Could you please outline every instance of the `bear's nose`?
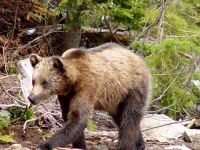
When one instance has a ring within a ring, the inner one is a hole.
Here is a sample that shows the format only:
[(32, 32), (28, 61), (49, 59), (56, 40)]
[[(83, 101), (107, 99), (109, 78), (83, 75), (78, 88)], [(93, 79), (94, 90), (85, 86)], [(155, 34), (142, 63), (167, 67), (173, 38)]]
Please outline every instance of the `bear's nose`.
[(35, 104), (34, 97), (33, 95), (29, 95), (28, 97), (29, 101), (33, 104)]

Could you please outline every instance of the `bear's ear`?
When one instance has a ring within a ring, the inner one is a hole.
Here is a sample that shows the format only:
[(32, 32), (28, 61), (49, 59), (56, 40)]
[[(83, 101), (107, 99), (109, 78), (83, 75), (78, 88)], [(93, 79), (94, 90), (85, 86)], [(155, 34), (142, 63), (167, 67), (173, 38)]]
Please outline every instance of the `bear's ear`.
[(29, 58), (30, 61), (32, 66), (35, 67), (41, 60), (43, 58), (38, 55), (36, 54), (31, 54)]
[(54, 56), (53, 58), (52, 56), (53, 63), (53, 67), (57, 69), (62, 73), (64, 73), (65, 72), (63, 63), (61, 59), (61, 58)]

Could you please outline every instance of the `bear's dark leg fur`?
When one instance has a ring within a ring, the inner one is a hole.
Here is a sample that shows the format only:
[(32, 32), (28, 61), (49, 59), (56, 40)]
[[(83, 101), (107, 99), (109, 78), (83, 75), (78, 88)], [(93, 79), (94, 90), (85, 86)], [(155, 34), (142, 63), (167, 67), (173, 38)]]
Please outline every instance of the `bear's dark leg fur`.
[(114, 116), (113, 116), (115, 121), (119, 128), (119, 149), (122, 150), (144, 150), (145, 148), (145, 146), (142, 134), (140, 128), (140, 122), (142, 118), (143, 114), (143, 110), (145, 105), (146, 97), (142, 91), (133, 90), (129, 90), (127, 94), (123, 97), (123, 99), (119, 105), (118, 106), (118, 111), (116, 115)]
[(70, 100), (68, 96), (63, 96), (59, 95), (58, 97), (58, 101), (59, 100), (62, 113), (63, 120), (66, 122), (67, 120), (67, 115), (69, 111)]
[[(67, 122), (67, 115), (69, 111), (70, 99), (72, 96), (58, 96), (58, 100), (59, 100), (62, 112), (62, 116), (64, 121)], [(82, 131), (80, 131), (80, 135), (74, 143), (72, 143), (74, 149), (75, 148), (79, 148), (86, 149), (86, 145), (85, 140), (84, 130)]]
[(84, 132), (85, 131), (79, 131), (82, 132), (77, 140), (71, 145), (73, 145), (73, 149), (74, 148), (86, 149), (85, 137)]

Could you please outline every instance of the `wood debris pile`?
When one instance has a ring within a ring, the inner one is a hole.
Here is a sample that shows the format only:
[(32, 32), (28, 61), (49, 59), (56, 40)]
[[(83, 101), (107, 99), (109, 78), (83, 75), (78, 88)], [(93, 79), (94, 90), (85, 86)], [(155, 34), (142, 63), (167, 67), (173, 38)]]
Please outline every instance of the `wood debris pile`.
[(11, 64), (17, 64), (13, 62), (22, 58), (33, 52), (44, 51), (47, 49), (47, 42), (43, 36), (45, 33), (46, 35), (48, 31), (52, 31), (49, 26), (50, 23), (49, 18), (52, 18), (52, 14), (48, 8), (38, 0), (39, 1), (27, 0), (1, 0), (0, 3), (0, 60), (0, 72), (8, 74), (7, 70)]
[(47, 8), (46, 8), (39, 3), (40, 2), (29, 0), (1, 0), (0, 3), (1, 8), (0, 9), (0, 33), (5, 35), (14, 31), (15, 32), (28, 28), (35, 27), (42, 24), (47, 18), (50, 14), (50, 13)]

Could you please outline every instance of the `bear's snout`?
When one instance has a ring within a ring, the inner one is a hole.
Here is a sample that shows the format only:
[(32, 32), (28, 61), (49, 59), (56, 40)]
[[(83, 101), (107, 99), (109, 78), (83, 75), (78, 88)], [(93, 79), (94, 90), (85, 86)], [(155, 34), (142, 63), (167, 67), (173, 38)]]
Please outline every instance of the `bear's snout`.
[(34, 105), (36, 104), (35, 99), (34, 101), (35, 97), (34, 99), (35, 95), (34, 97), (31, 93), (28, 97), (29, 101)]

